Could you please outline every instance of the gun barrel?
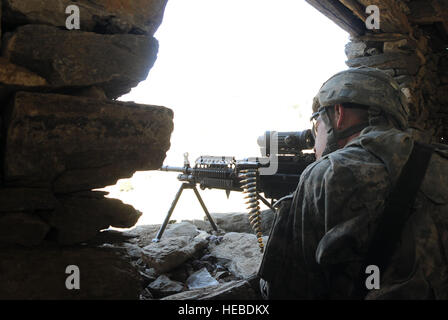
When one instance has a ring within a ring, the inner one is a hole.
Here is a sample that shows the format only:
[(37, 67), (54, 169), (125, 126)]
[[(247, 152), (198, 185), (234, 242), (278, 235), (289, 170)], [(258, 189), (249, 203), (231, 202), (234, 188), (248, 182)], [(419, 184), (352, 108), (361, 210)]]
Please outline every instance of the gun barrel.
[(166, 166), (162, 166), (159, 170), (159, 171), (176, 172), (183, 172), (185, 171), (185, 167), (178, 167), (170, 166), (164, 165)]

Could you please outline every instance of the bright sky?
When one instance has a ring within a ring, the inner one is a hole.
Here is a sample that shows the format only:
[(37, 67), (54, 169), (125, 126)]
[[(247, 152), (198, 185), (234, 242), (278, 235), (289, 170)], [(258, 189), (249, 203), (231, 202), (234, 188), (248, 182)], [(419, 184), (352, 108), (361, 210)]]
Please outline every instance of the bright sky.
[[(260, 155), (256, 139), (267, 130), (286, 131), (297, 131), (309, 128), (312, 99), (324, 81), (336, 72), (346, 69), (344, 47), (348, 40), (348, 34), (303, 0), (169, 0), (162, 25), (155, 35), (160, 45), (158, 58), (147, 79), (119, 100), (166, 106), (174, 111), (174, 131), (171, 138), (171, 148), (168, 152), (164, 165), (182, 166), (184, 152), (189, 152), (191, 164), (199, 155), (234, 156), (238, 159)], [(106, 189), (111, 192), (110, 197), (118, 198), (142, 211), (143, 215), (138, 224), (161, 223), (180, 185), (176, 173), (150, 172), (136, 172), (130, 182), (134, 189), (127, 192), (119, 192), (124, 180)], [(207, 190), (200, 192), (210, 212), (246, 211), (241, 194), (232, 194), (228, 201), (223, 191)], [(204, 215), (191, 190), (185, 190), (171, 219), (202, 219)]]

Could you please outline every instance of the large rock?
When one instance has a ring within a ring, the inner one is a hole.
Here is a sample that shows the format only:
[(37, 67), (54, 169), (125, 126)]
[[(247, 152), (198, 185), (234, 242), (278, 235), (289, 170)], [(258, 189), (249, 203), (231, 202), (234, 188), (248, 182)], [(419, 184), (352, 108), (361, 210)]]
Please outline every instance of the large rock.
[(34, 246), (38, 245), (43, 241), (49, 230), (50, 226), (42, 220), (39, 216), (31, 214), (18, 212), (12, 213), (0, 213), (0, 243), (5, 244), (18, 244), (26, 246)]
[(165, 275), (160, 275), (156, 280), (151, 283), (148, 287), (153, 294), (157, 297), (163, 297), (181, 292), (185, 289), (184, 285), (180, 282), (171, 280)]
[(6, 59), (4, 57), (0, 57), (0, 84), (5, 86), (18, 87), (40, 87), (47, 86), (46, 80), (39, 76), (22, 67), (16, 65), (10, 62)]
[(350, 67), (359, 67), (363, 66), (372, 67), (383, 69), (396, 69), (396, 68), (409, 70), (408, 71), (409, 74), (414, 75), (417, 73), (421, 65), (420, 60), (417, 55), (413, 54), (395, 53), (386, 53), (373, 56), (361, 57), (353, 58), (346, 61), (346, 64)]
[[(152, 241), (155, 237), (161, 225), (157, 224), (153, 224), (149, 225), (141, 225), (137, 226), (130, 230), (124, 232), (128, 235), (135, 237), (135, 241), (140, 247), (144, 247), (152, 243)], [(168, 228), (171, 226), (169, 225), (166, 227)]]
[(215, 286), (193, 290), (186, 291), (173, 295), (164, 298), (161, 300), (255, 300), (259, 297), (254, 291), (252, 287), (248, 282), (244, 280), (238, 281), (233, 281), (225, 283)]
[[(219, 244), (210, 246), (210, 254), (223, 262), (225, 265), (235, 276), (246, 279), (250, 278), (257, 274), (263, 255), (260, 251), (256, 236), (252, 234), (232, 232), (225, 234), (222, 240)], [(262, 238), (265, 245), (267, 242), (267, 236)]]
[(68, 0), (4, 0), (6, 10), (5, 15), (5, 23), (14, 25), (21, 24), (42, 24), (51, 25), (59, 27), (66, 27), (66, 20), (68, 16), (66, 13), (67, 6), (75, 4), (80, 8), (80, 29), (84, 31), (93, 31), (103, 33), (147, 33), (153, 35), (162, 21), (163, 15), (167, 0), (79, 0), (75, 2)]
[(438, 101), (440, 101), (440, 103), (444, 105), (448, 105), (448, 85), (444, 85), (437, 88), (437, 94), (436, 96)]
[(46, 80), (38, 75), (24, 68), (11, 63), (3, 57), (0, 57), (0, 100), (5, 98), (11, 93), (15, 91), (22, 90), (37, 90), (46, 87), (48, 84)]
[(150, 244), (143, 248), (142, 258), (147, 263), (149, 267), (154, 268), (159, 273), (164, 273), (174, 269), (182, 264), (189, 259), (193, 257), (207, 246), (208, 242), (203, 237), (199, 236), (192, 238), (188, 236), (179, 236), (172, 238), (162, 238), (160, 242)]
[(194, 220), (182, 220), (182, 222), (188, 222), (192, 224), (197, 228), (200, 230), (210, 233), (212, 233), (214, 230), (212, 226), (209, 221), (202, 220), (196, 219), (192, 219)]
[[(143, 225), (137, 226), (131, 230), (125, 232), (127, 235), (135, 236), (139, 246), (144, 247), (150, 245), (152, 241), (156, 236), (161, 226), (162, 225), (156, 224), (152, 225)], [(195, 226), (195, 225), (185, 221), (180, 223), (168, 224), (162, 236), (162, 240), (169, 238), (175, 238), (179, 236), (186, 236), (192, 239), (198, 235), (199, 235), (199, 232)]]
[(141, 81), (145, 80), (157, 57), (158, 43), (156, 39), (150, 36), (125, 34), (117, 35), (104, 35), (88, 32), (61, 30), (55, 27), (40, 25), (27, 25), (17, 29), (13, 34), (9, 36), (3, 50), (4, 54), (10, 61), (31, 71), (46, 79), (51, 86), (56, 88), (97, 86), (103, 88), (109, 98), (116, 98), (128, 92)]
[(83, 196), (59, 196), (60, 206), (53, 212), (48, 214), (47, 219), (49, 223), (56, 231), (56, 240), (62, 244), (73, 244), (85, 241), (91, 239), (97, 235), (100, 230), (109, 228), (110, 226), (120, 228), (129, 228), (135, 225), (141, 215), (141, 213), (129, 205), (122, 203), (119, 199), (114, 199), (89, 197), (85, 195)]
[(187, 222), (182, 222), (180, 223), (170, 224), (168, 228), (164, 231), (163, 237), (169, 238), (173, 238), (183, 236), (187, 236), (191, 238), (192, 238), (196, 237), (199, 233), (199, 232), (196, 227), (192, 224)]
[[(125, 251), (121, 249), (74, 246), (62, 248), (58, 247), (18, 248), (1, 248), (0, 253), (0, 299), (115, 299), (138, 299), (143, 288), (142, 279), (137, 269), (131, 262)], [(67, 290), (66, 281), (73, 273), (66, 273), (66, 268), (71, 265), (79, 267), (80, 281), (80, 289)]]
[[(255, 233), (255, 232), (249, 222), (249, 218), (248, 213), (234, 212), (236, 213), (211, 213), (211, 215), (216, 224), (222, 229), (227, 232), (251, 233)], [(263, 235), (268, 235), (272, 226), (275, 216), (274, 212), (271, 210), (265, 210), (261, 212), (261, 222), (262, 231)]]
[(416, 46), (417, 45), (410, 40), (408, 39), (400, 39), (402, 40), (394, 41), (384, 42), (383, 48), (383, 52), (386, 53), (406, 53), (415, 50)]
[(218, 285), (219, 283), (216, 279), (211, 276), (207, 269), (208, 268), (203, 267), (203, 268), (197, 271), (190, 275), (186, 281), (189, 290), (198, 289), (199, 289)]
[(354, 41), (347, 43), (345, 46), (345, 53), (348, 59), (351, 59), (364, 56), (367, 48), (367, 44), (364, 42), (355, 42)]
[(53, 194), (49, 189), (27, 188), (0, 188), (0, 212), (16, 212), (42, 210), (51, 210), (55, 209), (57, 205), (57, 201)]
[(161, 107), (52, 94), (41, 94), (20, 92), (14, 98), (8, 124), (6, 143), (5, 180), (8, 185), (53, 187), (55, 193), (64, 193), (99, 188), (116, 183), (118, 179), (130, 177), (137, 170), (151, 170), (159, 168), (162, 164), (170, 144), (170, 135), (173, 128), (172, 120), (173, 114), (171, 110)]
[(0, 188), (0, 243), (18, 244), (26, 246), (34, 246), (40, 244), (44, 239), (51, 227), (36, 213), (44, 211), (50, 211), (56, 208), (58, 203), (51, 191), (47, 189), (27, 188)]

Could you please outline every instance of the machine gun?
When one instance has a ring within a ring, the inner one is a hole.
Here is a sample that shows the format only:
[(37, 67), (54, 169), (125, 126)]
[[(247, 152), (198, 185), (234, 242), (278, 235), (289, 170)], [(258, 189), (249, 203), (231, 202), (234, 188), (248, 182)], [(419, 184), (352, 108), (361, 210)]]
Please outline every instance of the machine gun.
[[(261, 150), (262, 157), (249, 158), (241, 160), (237, 160), (233, 157), (201, 156), (195, 162), (195, 166), (191, 167), (188, 157), (188, 153), (184, 154), (184, 167), (163, 166), (158, 170), (172, 172), (179, 172), (178, 179), (182, 183), (175, 197), (164, 221), (153, 242), (159, 242), (177, 203), (184, 189), (192, 189), (205, 213), (213, 229), (217, 232), (217, 227), (209, 213), (196, 187), (198, 184), (202, 190), (207, 189), (221, 189), (226, 191), (228, 197), (231, 191), (245, 192), (248, 206), (250, 223), (257, 235), (259, 245), (262, 252), (264, 246), (262, 242), (261, 222), (259, 200), (272, 209), (274, 201), (282, 198), (294, 192), (300, 179), (300, 175), (309, 164), (315, 161), (314, 154), (301, 152), (314, 147), (314, 138), (310, 130), (297, 132), (272, 132), (268, 131), (257, 140)], [(275, 168), (274, 172), (270, 172), (269, 168)], [(270, 203), (264, 198), (270, 198)], [(264, 193), (264, 197), (259, 194)]]

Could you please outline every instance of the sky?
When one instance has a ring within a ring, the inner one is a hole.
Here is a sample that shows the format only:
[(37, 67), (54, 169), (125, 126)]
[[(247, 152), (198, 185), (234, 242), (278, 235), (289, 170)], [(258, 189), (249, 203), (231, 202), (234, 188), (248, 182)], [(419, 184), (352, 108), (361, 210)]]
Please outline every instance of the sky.
[[(303, 0), (169, 0), (165, 11), (164, 20), (155, 35), (159, 42), (158, 58), (147, 79), (119, 100), (168, 107), (174, 111), (174, 130), (171, 137), (171, 147), (165, 160), (164, 165), (182, 166), (184, 152), (189, 152), (191, 164), (199, 155), (234, 156), (238, 159), (260, 156), (257, 138), (267, 130), (284, 131), (297, 131), (310, 128), (309, 118), (311, 114), (312, 99), (324, 81), (337, 72), (346, 69), (344, 47), (348, 40), (348, 34)], [(143, 212), (138, 224), (162, 223), (180, 184), (175, 173), (149, 171), (135, 173), (131, 179), (119, 180), (117, 185), (103, 189), (110, 192), (109, 197), (117, 198)], [(206, 190), (200, 192), (210, 212), (245, 212), (242, 194), (232, 193), (228, 201), (223, 190)], [(204, 214), (191, 190), (185, 190), (171, 219), (203, 219)]]

